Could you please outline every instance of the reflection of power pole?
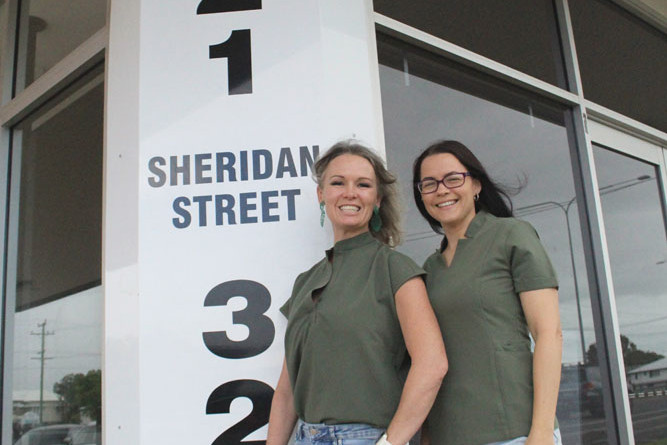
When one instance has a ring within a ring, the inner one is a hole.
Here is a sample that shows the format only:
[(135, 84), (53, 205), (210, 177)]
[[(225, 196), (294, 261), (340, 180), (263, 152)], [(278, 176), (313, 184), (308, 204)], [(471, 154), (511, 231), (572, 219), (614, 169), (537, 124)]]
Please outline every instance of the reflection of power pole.
[(578, 321), (579, 329), (580, 344), (582, 355), (584, 365), (587, 361), (583, 322), (582, 316), (578, 282), (575, 263), (574, 253), (574, 249), (571, 232), (569, 216), (569, 212), (573, 203), (576, 203), (576, 197), (573, 197), (565, 204), (553, 201), (548, 201), (519, 208), (514, 212), (518, 215), (527, 215), (555, 208), (562, 210), (565, 215), (572, 272)]
[[(583, 363), (586, 364), (587, 360), (580, 298), (578, 288), (578, 283), (575, 262), (569, 216), (569, 212), (572, 206), (577, 200), (576, 196), (564, 202), (546, 201), (529, 205), (516, 209), (514, 213), (518, 216), (524, 216), (549, 210), (556, 208), (562, 210), (565, 215), (571, 264), (574, 282), (574, 288), (577, 311)], [(600, 196), (632, 187), (645, 182), (654, 178), (649, 175), (642, 175), (635, 178), (621, 181), (598, 188)]]
[(41, 349), (39, 352), (39, 357), (33, 357), (30, 359), (40, 360), (40, 390), (39, 413), (39, 421), (41, 425), (43, 422), (43, 400), (44, 378), (44, 364), (45, 360), (51, 359), (51, 357), (45, 357), (45, 337), (48, 335), (54, 335), (54, 331), (48, 332), (45, 329), (47, 321), (45, 319), (43, 323), (38, 323), (38, 327), (41, 327), (41, 332), (31, 332), (30, 335), (41, 335)]
[(587, 363), (587, 356), (586, 345), (584, 337), (584, 331), (580, 298), (578, 287), (579, 288), (576, 269), (575, 265), (574, 250), (570, 225), (569, 214), (569, 210), (571, 209), (571, 205), (576, 202), (576, 196), (568, 202), (564, 209), (562, 205), (558, 205), (564, 212), (566, 220), (568, 239), (568, 243), (570, 251), (571, 266), (573, 275), (578, 319), (582, 352), (583, 365)]

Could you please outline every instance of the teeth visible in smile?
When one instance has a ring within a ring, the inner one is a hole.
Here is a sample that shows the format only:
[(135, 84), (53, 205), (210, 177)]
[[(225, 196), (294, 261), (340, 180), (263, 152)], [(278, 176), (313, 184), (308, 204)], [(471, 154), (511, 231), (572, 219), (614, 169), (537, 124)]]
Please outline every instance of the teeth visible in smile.
[(450, 206), (455, 204), (457, 202), (454, 200), (450, 201), (447, 201), (442, 203), (436, 204), (437, 205), (435, 206), (440, 208)]
[(359, 209), (359, 207), (351, 205), (343, 205), (345, 206), (340, 206), (340, 210), (345, 211), (358, 211)]

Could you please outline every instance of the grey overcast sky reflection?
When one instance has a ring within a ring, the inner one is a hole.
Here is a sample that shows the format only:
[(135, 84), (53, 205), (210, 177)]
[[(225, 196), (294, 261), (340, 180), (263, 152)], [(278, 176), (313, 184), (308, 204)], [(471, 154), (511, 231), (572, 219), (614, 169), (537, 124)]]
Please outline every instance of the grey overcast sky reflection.
[[(510, 108), (410, 74), (407, 62), (408, 72), (381, 65), (380, 70), (385, 134), (389, 167), (399, 176), (405, 204), (405, 242), (399, 249), (421, 263), (439, 244), (441, 238), (434, 233), (419, 214), (412, 200), (411, 173), (412, 162), (422, 149), (438, 139), (452, 139), (461, 141), (472, 149), (495, 179), (509, 187), (523, 185), (520, 193), (513, 197), (514, 208), (519, 216), (534, 225), (551, 257), (559, 277), (561, 314), (564, 333), (564, 363), (582, 362), (582, 341), (587, 349), (595, 340), (585, 262), (566, 131), (565, 127), (538, 116), (531, 101), (526, 97), (523, 109), (515, 104)], [(660, 275), (665, 276), (665, 251), (664, 227), (642, 226), (659, 207), (659, 200), (648, 200), (640, 206), (633, 195), (644, 188), (655, 187), (655, 180), (636, 180), (647, 172), (624, 167), (613, 171), (609, 180), (600, 180), (601, 186), (627, 181), (644, 183), (604, 194), (603, 201), (615, 201), (619, 218), (630, 218), (640, 234), (657, 233), (648, 252), (631, 237), (617, 235), (614, 228), (606, 234), (619, 244), (611, 249), (626, 258), (634, 258), (637, 254), (652, 258), (649, 265), (640, 265), (638, 261), (613, 272), (622, 331), (641, 348), (667, 354), (663, 339), (665, 319), (655, 320), (649, 327), (647, 312), (631, 306), (638, 301), (652, 301), (658, 307), (667, 307), (666, 286)], [(578, 306), (582, 313), (583, 331), (579, 325), (577, 314)], [(568, 224), (572, 242), (568, 238)], [(576, 292), (574, 272), (577, 278)]]

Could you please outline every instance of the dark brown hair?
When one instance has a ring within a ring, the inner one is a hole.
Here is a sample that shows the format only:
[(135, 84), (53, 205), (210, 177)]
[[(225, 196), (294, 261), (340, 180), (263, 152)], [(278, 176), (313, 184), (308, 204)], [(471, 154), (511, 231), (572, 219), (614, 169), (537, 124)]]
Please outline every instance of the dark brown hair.
[[(413, 165), (413, 192), (415, 203), (419, 211), (436, 233), (443, 234), (444, 232), (440, 223), (428, 213), (423, 203), (421, 194), (417, 188), (417, 184), (421, 179), (421, 167), (424, 160), (431, 155), (447, 153), (456, 157), (466, 168), (473, 178), (480, 182), (481, 188), (478, 199), (475, 203), (475, 212), (482, 210), (499, 217), (513, 217), (512, 204), (508, 192), (491, 179), (477, 157), (461, 142), (450, 140), (441, 140), (430, 145), (418, 156)], [(443, 251), (447, 244), (446, 236), (441, 247)]]

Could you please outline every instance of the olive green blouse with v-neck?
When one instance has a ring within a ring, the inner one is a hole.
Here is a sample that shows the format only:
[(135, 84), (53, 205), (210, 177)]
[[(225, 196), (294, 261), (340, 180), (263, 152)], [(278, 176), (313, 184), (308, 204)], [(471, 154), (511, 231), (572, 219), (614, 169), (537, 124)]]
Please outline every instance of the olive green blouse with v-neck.
[(407, 353), (397, 315), (394, 297), (399, 288), (410, 279), (424, 274), (423, 270), (406, 256), (389, 248), (367, 232), (352, 238), (339, 241), (326, 253), (326, 257), (296, 279), (291, 297), (280, 310), (289, 319), (285, 336), (285, 357), (293, 392), (295, 409), (298, 417), (307, 422), (332, 424), (361, 423), (386, 428), (396, 411), (403, 387), (402, 368)]
[(533, 393), (531, 344), (528, 328), (519, 297), (520, 292), (548, 288), (557, 288), (558, 284), (553, 267), (533, 227), (528, 223), (512, 218), (498, 218), (483, 211), (475, 216), (467, 230), (464, 238), (459, 240), (451, 263), (448, 267), (438, 250), (425, 261), (424, 268), (428, 273), (426, 280), (429, 297), (439, 322), (447, 350), (449, 369), (427, 420), (433, 445), (474, 445), (506, 440), (527, 435), (531, 426)]

